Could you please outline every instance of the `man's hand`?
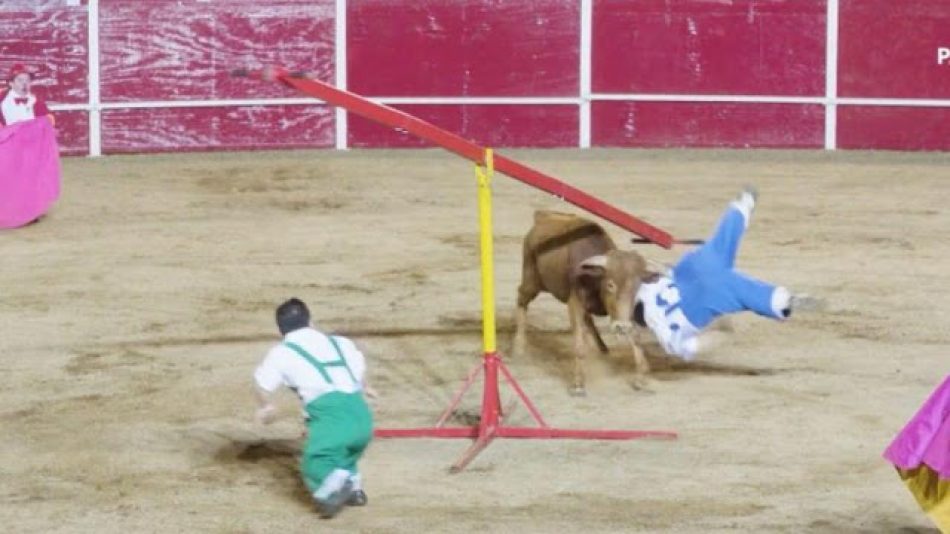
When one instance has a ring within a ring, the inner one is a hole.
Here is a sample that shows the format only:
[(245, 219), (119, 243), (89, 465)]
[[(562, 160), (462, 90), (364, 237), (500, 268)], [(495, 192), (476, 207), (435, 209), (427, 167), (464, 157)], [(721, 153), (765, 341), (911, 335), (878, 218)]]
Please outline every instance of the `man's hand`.
[(259, 423), (265, 425), (269, 424), (275, 420), (277, 411), (274, 405), (269, 403), (262, 406), (257, 409), (255, 415), (255, 420)]
[(378, 400), (379, 396), (378, 392), (372, 387), (367, 377), (364, 376), (362, 383), (362, 388), (364, 395), (367, 399), (374, 400)]
[(366, 397), (373, 400), (377, 400), (379, 397), (379, 395), (377, 391), (368, 385), (367, 384), (364, 388), (364, 393)]

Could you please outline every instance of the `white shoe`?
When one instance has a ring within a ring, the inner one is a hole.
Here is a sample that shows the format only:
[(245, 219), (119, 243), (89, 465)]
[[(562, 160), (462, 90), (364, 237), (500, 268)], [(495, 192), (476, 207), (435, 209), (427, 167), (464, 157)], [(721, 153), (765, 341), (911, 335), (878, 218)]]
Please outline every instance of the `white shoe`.
[(738, 203), (748, 203), (753, 209), (759, 196), (759, 192), (755, 186), (746, 184), (742, 189), (737, 198)]

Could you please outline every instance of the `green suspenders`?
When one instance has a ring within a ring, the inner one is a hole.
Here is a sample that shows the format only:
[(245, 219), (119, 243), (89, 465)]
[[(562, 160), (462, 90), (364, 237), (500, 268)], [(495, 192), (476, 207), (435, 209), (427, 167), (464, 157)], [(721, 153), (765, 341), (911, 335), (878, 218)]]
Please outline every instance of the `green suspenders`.
[(330, 362), (321, 362), (317, 360), (301, 347), (294, 343), (285, 341), (283, 344), (301, 356), (317, 370), (325, 381), (331, 386), (335, 385), (326, 369), (328, 367), (343, 367), (347, 372), (357, 387), (359, 383), (347, 364), (345, 359), (336, 339), (332, 336), (327, 336), (332, 345), (337, 353), (338, 359)]

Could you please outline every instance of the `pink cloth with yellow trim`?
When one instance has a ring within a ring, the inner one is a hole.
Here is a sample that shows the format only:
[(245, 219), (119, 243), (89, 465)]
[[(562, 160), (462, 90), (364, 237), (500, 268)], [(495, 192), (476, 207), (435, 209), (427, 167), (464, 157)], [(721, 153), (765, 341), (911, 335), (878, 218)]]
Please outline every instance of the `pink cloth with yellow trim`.
[(885, 451), (884, 457), (896, 466), (908, 470), (926, 464), (943, 479), (950, 479), (950, 374), (932, 394), (926, 402)]
[(886, 450), (883, 456), (895, 465), (900, 477), (922, 509), (944, 534), (950, 534), (950, 376), (949, 374)]
[(61, 171), (55, 130), (46, 116), (0, 128), (0, 228), (14, 228), (26, 225), (46, 213), (60, 195)]

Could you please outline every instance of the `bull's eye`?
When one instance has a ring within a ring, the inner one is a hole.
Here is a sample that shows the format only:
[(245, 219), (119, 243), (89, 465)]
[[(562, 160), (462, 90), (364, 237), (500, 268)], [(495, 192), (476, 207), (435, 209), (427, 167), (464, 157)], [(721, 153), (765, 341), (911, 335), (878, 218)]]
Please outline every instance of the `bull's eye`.
[(616, 293), (617, 289), (617, 284), (612, 280), (608, 280), (606, 283), (606, 289), (611, 293)]

